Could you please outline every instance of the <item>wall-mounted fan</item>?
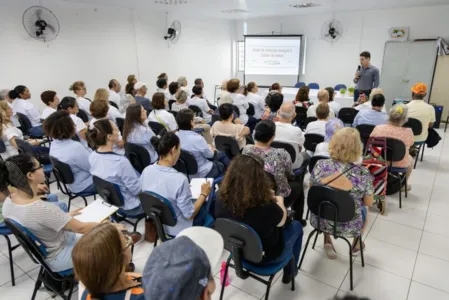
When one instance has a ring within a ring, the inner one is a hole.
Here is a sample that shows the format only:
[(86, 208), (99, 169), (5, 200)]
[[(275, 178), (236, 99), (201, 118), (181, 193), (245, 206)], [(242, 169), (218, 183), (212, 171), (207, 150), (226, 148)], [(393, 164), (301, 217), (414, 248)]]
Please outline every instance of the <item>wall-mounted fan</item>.
[(32, 6), (25, 11), (22, 19), (24, 28), (30, 36), (37, 40), (44, 42), (48, 42), (54, 39), (58, 36), (60, 29), (59, 21), (55, 15), (51, 11), (44, 7), (38, 6)]
[(164, 36), (164, 39), (169, 41), (171, 43), (169, 44), (174, 44), (178, 41), (181, 34), (181, 25), (180, 21), (176, 20), (175, 20), (168, 29), (167, 35)]
[(321, 35), (323, 39), (330, 42), (334, 42), (336, 41), (342, 36), (343, 32), (343, 28), (340, 22), (335, 19), (334, 19), (327, 21), (322, 27), (321, 31)]

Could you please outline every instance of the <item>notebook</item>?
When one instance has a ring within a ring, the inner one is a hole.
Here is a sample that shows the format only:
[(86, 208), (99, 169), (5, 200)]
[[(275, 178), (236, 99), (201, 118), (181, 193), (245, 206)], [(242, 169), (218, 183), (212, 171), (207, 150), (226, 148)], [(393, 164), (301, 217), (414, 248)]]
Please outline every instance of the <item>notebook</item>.
[(90, 204), (86, 207), (80, 211), (82, 213), (73, 217), (78, 220), (84, 222), (96, 222), (100, 223), (116, 212), (119, 208), (105, 202), (101, 199), (97, 199), (97, 200)]
[(192, 199), (197, 199), (200, 197), (201, 193), (201, 188), (202, 184), (208, 181), (212, 187), (214, 180), (213, 178), (193, 178), (190, 183), (190, 187), (192, 195)]

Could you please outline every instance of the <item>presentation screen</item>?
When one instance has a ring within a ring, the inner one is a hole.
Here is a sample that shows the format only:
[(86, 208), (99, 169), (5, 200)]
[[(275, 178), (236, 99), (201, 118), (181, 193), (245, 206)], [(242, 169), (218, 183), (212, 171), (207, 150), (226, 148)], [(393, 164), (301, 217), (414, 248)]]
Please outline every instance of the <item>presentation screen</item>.
[(301, 53), (301, 46), (302, 36), (245, 36), (245, 82), (255, 81), (260, 85), (270, 85), (275, 82), (279, 82), (281, 85), (290, 86), (294, 86), (297, 82), (300, 71)]

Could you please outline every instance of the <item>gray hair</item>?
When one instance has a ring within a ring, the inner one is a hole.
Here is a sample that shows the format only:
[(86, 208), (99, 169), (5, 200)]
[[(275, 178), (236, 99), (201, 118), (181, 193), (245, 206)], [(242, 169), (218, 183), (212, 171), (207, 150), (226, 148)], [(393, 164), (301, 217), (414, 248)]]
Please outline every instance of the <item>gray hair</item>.
[(225, 104), (226, 103), (233, 104), (233, 100), (232, 95), (228, 92), (223, 92), (221, 95), (220, 99), (219, 100), (219, 105)]
[(285, 120), (289, 120), (294, 116), (295, 112), (295, 106), (291, 103), (286, 103), (282, 104), (278, 112), (279, 112), (279, 116), (280, 118)]
[(176, 96), (176, 100), (182, 103), (183, 103), (187, 100), (189, 96), (187, 92), (184, 90), (180, 90), (178, 94)]
[(182, 86), (187, 86), (187, 78), (185, 76), (181, 76), (178, 78), (178, 82), (179, 86), (184, 87)]
[(398, 104), (396, 105), (390, 109), (389, 115), (389, 119), (390, 123), (395, 124), (393, 125), (401, 126), (407, 122), (408, 107), (406, 105), (402, 104)]
[(0, 101), (2, 100), (6, 100), (8, 96), (9, 90), (7, 89), (4, 89), (0, 90)]

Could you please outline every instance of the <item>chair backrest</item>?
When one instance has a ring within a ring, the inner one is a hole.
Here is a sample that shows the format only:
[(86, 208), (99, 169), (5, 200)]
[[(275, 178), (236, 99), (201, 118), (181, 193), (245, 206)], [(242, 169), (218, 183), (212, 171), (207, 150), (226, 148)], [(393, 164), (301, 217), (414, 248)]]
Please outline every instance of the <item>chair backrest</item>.
[(214, 229), (222, 236), (224, 243), (224, 248), (232, 253), (234, 261), (237, 265), (243, 259), (256, 264), (261, 262), (263, 258), (263, 247), (259, 236), (252, 228), (245, 224), (229, 219), (218, 218), (215, 222)]
[(87, 111), (86, 113), (83, 109), (79, 109), (79, 112), (77, 114), (78, 117), (85, 123), (89, 121), (89, 117), (87, 113)]
[(118, 186), (118, 185), (112, 183), (104, 180), (96, 176), (93, 176), (93, 182), (96, 188), (98, 193), (103, 200), (108, 203), (118, 207), (122, 207), (124, 204), (124, 199), (122, 194)]
[(220, 121), (221, 121), (221, 119), (219, 115), (213, 114), (212, 116), (211, 123), (212, 121), (212, 126), (215, 122)]
[(306, 85), (305, 82), (298, 82), (295, 84), (295, 88), (300, 88)]
[(189, 152), (181, 149), (180, 157), (179, 158), (174, 168), (179, 172), (186, 174), (187, 176), (196, 174), (198, 171), (198, 165), (196, 160), (194, 156)]
[(398, 161), (401, 161), (406, 155), (406, 148), (405, 144), (401, 141), (397, 139), (389, 138), (386, 139), (387, 145), (387, 159), (390, 163)]
[(312, 172), (316, 164), (319, 160), (325, 159), (329, 159), (329, 157), (323, 156), (314, 156), (310, 158), (309, 163), (309, 173), (313, 173)]
[(37, 157), (36, 154), (33, 149), (32, 145), (27, 142), (24, 141), (24, 140), (16, 138), (15, 141), (19, 149), (19, 152), (24, 154), (28, 154), (36, 158)]
[(235, 113), (236, 113), (238, 117), (240, 116), (240, 112), (239, 108), (235, 105), (233, 105), (233, 109)]
[(348, 222), (354, 219), (355, 211), (355, 199), (346, 191), (337, 189), (321, 185), (314, 185), (309, 190), (307, 198), (309, 208), (312, 213), (318, 216), (322, 219), (330, 220), (335, 222), (334, 233), (334, 237), (336, 234), (337, 222)]
[(56, 158), (52, 156), (49, 156), (50, 160), (53, 167), (53, 171), (55, 175), (59, 181), (65, 184), (70, 184), (74, 182), (74, 176), (72, 171), (69, 165), (60, 161)]
[(177, 225), (177, 218), (174, 210), (170, 202), (165, 198), (153, 192), (144, 191), (139, 194), (139, 198), (141, 202), (144, 212), (149, 216), (157, 216), (159, 219), (162, 225), (173, 226)]
[(131, 143), (126, 143), (124, 149), (125, 147), (125, 155), (131, 163), (134, 168), (135, 169), (140, 173), (142, 173), (145, 168), (151, 164), (151, 159), (150, 155), (147, 150), (143, 147), (139, 145)]
[(309, 123), (319, 120), (315, 117), (307, 117), (304, 121), (304, 125), (306, 128)]
[(347, 86), (344, 84), (337, 84), (334, 88), (335, 91), (337, 92), (341, 90), (342, 89), (347, 89)]
[(247, 103), (249, 104), (249, 108), (247, 110), (247, 115), (252, 116), (254, 116), (255, 112), (255, 109), (253, 104), (251, 103)]
[(114, 107), (118, 109), (119, 109), (118, 105), (114, 102), (113, 101), (109, 101), (109, 104)]
[(410, 128), (412, 129), (414, 136), (418, 136), (421, 135), (422, 131), (423, 130), (421, 121), (418, 120), (414, 118), (408, 118), (408, 120), (403, 126), (403, 127)]
[(324, 136), (317, 134), (305, 134), (305, 139), (304, 146), (306, 150), (313, 152), (315, 152), (316, 147), (319, 143), (324, 142)]
[(295, 108), (296, 116), (295, 118), (297, 126), (301, 127), (301, 128), (305, 126), (305, 121), (307, 118), (307, 108), (303, 107), (296, 106)]
[(177, 100), (169, 100), (168, 104), (169, 106), (169, 110), (172, 110), (172, 107), (173, 103), (177, 102), (175, 101)]
[(175, 111), (169, 111), (169, 113), (171, 113), (175, 118), (175, 120), (177, 116), (177, 112)]
[(352, 125), (357, 114), (358, 114), (358, 110), (357, 110), (353, 108), (345, 107), (346, 108), (341, 108), (339, 112), (338, 117), (344, 124), (350, 124)]
[(359, 131), (362, 142), (365, 147), (375, 126), (373, 125), (365, 124), (361, 124), (356, 127), (357, 130)]
[(198, 106), (194, 105), (189, 105), (189, 109), (190, 109), (194, 112), (196, 116), (201, 117), (203, 117), (203, 115), (202, 111)]
[(26, 135), (28, 135), (29, 131), (32, 127), (32, 126), (31, 122), (27, 116), (21, 113), (17, 112), (16, 114), (18, 118), (20, 124), (20, 128), (22, 132)]
[(119, 130), (121, 134), (123, 134), (125, 119), (123, 118), (118, 117), (117, 119), (116, 117), (116, 123)]
[(216, 136), (214, 140), (217, 149), (223, 152), (227, 155), (229, 159), (231, 159), (240, 154), (240, 149), (237, 142), (234, 138), (226, 136)]
[(309, 83), (308, 86), (310, 89), (320, 89), (320, 87), (318, 83)]
[(296, 159), (296, 152), (294, 148), (291, 144), (283, 142), (277, 141), (273, 141), (271, 145), (272, 148), (284, 149), (285, 150), (288, 152), (291, 158), (292, 163), (294, 163)]
[(157, 122), (150, 121), (148, 124), (149, 126), (156, 135), (159, 135), (164, 128), (165, 130), (165, 127), (161, 124)]

